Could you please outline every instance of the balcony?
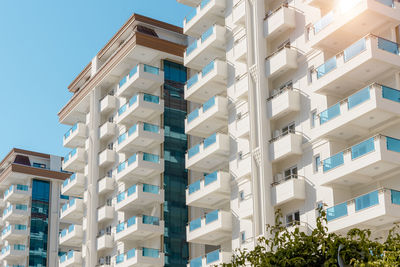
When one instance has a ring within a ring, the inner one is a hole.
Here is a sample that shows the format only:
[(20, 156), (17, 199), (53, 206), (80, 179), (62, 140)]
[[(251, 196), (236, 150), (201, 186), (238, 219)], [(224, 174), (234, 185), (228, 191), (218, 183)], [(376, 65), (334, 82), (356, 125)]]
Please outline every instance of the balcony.
[(103, 235), (97, 238), (97, 249), (98, 251), (102, 251), (107, 249), (111, 249), (114, 247), (114, 243), (113, 238), (111, 234), (103, 234)]
[(81, 197), (85, 189), (85, 178), (83, 174), (79, 173), (73, 173), (68, 179), (64, 180), (64, 181), (61, 187), (61, 193), (62, 195), (71, 196)]
[(138, 152), (129, 157), (128, 160), (123, 162), (118, 165), (116, 179), (117, 182), (121, 182), (128, 181), (132, 183), (139, 182), (145, 182), (146, 178), (161, 174), (164, 170), (164, 160), (157, 155), (142, 152)]
[(117, 94), (120, 97), (131, 97), (136, 94), (142, 91), (150, 92), (158, 89), (164, 82), (164, 72), (161, 70), (159, 68), (144, 64), (139, 64), (132, 69), (127, 76), (122, 78), (118, 85)]
[(326, 0), (305, 0), (305, 2), (309, 5), (319, 8), (323, 10), (331, 10), (336, 3), (337, 3), (336, 1)]
[(19, 203), (27, 201), (31, 196), (32, 194), (32, 189), (27, 185), (15, 184), (17, 185), (12, 185), (6, 190), (5, 190), (3, 199), (7, 202), (7, 201), (13, 203), (17, 202)]
[(75, 251), (71, 250), (66, 254), (62, 255), (59, 259), (59, 267), (80, 267), (83, 265), (82, 260), (82, 253), (80, 252)]
[(272, 201), (274, 206), (278, 206), (294, 201), (300, 201), (305, 200), (306, 196), (305, 184), (306, 184), (304, 177), (301, 177), (297, 175), (292, 175), (283, 179), (272, 184)]
[(189, 68), (196, 69), (201, 69), (209, 63), (213, 59), (218, 58), (225, 59), (226, 54), (225, 45), (225, 34), (226, 30), (224, 26), (221, 26), (216, 24), (209, 28), (202, 34), (200, 38), (189, 45), (186, 50), (184, 56), (184, 65)]
[(249, 113), (247, 112), (243, 113), (237, 113), (236, 115), (236, 119), (231, 128), (233, 135), (237, 137), (238, 138), (249, 138), (250, 132), (250, 120)]
[(233, 52), (234, 60), (242, 63), (246, 63), (247, 61), (247, 37), (248, 36), (244, 35), (234, 42)]
[(275, 120), (287, 115), (291, 113), (300, 111), (301, 99), (300, 101), (301, 94), (299, 90), (291, 88), (285, 88), (282, 90), (276, 91), (274, 90), (273, 94), (268, 100), (267, 105), (268, 115), (271, 120)]
[(147, 248), (136, 249), (134, 248), (129, 250), (125, 253), (117, 255), (115, 262), (116, 262), (115, 266), (120, 267), (160, 267), (164, 266), (164, 254), (157, 249)]
[(346, 232), (351, 229), (356, 227), (360, 229), (364, 228), (371, 229), (374, 233), (374, 230), (380, 230), (384, 227), (391, 228), (395, 222), (397, 222), (400, 218), (400, 192), (395, 190), (387, 189), (379, 189), (370, 193), (360, 196), (356, 198), (337, 205), (326, 210), (327, 214), (328, 226), (329, 232)]
[(140, 121), (151, 122), (151, 120), (160, 115), (164, 112), (164, 101), (158, 96), (140, 93), (135, 95), (125, 104), (118, 110), (117, 124), (132, 125)]
[(212, 208), (221, 207), (230, 201), (230, 194), (231, 190), (230, 181), (230, 177), (229, 173), (223, 172), (215, 172), (204, 176), (204, 178), (193, 183), (189, 185), (186, 191), (186, 205), (189, 206), (212, 209)]
[(14, 222), (20, 222), (24, 221), (28, 219), (30, 215), (30, 209), (27, 205), (23, 204), (16, 204), (14, 205), (10, 205), (4, 209), (3, 214), (3, 221)]
[(73, 125), (71, 129), (70, 129), (64, 134), (63, 139), (63, 146), (68, 148), (83, 147), (85, 144), (87, 134), (86, 125), (83, 123), (77, 123)]
[(224, 97), (220, 96), (214, 96), (204, 103), (201, 107), (194, 110), (189, 114), (185, 120), (185, 134), (192, 135), (202, 137), (206, 137), (227, 127), (228, 123), (228, 99)]
[(222, 244), (226, 240), (231, 239), (232, 233), (232, 216), (230, 212), (222, 211), (220, 210), (216, 210), (206, 214), (204, 217), (191, 221), (187, 227), (187, 242), (203, 244), (212, 245), (218, 245)]
[(319, 138), (323, 137), (349, 140), (369, 133), (371, 130), (381, 126), (392, 121), (400, 116), (400, 91), (389, 87), (377, 84), (373, 84), (360, 90), (343, 100), (332, 106), (318, 115), (318, 120), (314, 129), (314, 136)]
[(83, 230), (81, 225), (77, 225), (71, 224), (67, 229), (63, 229), (60, 234), (59, 238), (59, 242), (61, 246), (73, 247), (77, 247), (81, 245), (82, 244), (83, 236)]
[(138, 123), (129, 128), (126, 132), (119, 136), (116, 148), (117, 153), (131, 153), (140, 150), (149, 150), (155, 146), (160, 144), (164, 142), (164, 129), (160, 128), (159, 126), (147, 123)]
[(149, 216), (144, 215), (139, 217), (135, 216), (129, 219), (125, 222), (118, 224), (116, 229), (115, 240), (118, 241), (135, 241), (147, 240), (161, 236), (164, 234), (164, 221), (160, 221), (159, 217)]
[(290, 30), (293, 30), (296, 26), (296, 11), (292, 8), (287, 5), (289, 4), (283, 4), (277, 9), (273, 11), (267, 15), (264, 21), (264, 35), (269, 41), (276, 39), (280, 35)]
[(104, 168), (109, 167), (115, 163), (116, 159), (116, 153), (114, 150), (110, 149), (106, 149), (100, 153), (98, 157), (99, 167)]
[(229, 150), (229, 136), (225, 134), (217, 133), (207, 138), (201, 143), (196, 145), (188, 150), (185, 157), (186, 159), (186, 168), (195, 171), (206, 173), (210, 173), (228, 164)]
[(29, 231), (28, 230), (27, 225), (17, 224), (9, 224), (2, 230), (2, 234), (1, 235), (2, 241), (8, 241), (12, 243), (15, 242), (26, 240), (29, 235)]
[(267, 78), (273, 79), (281, 75), (282, 75), (291, 70), (297, 69), (298, 66), (297, 61), (297, 55), (298, 53), (296, 49), (290, 46), (284, 46), (266, 58), (266, 74)]
[(118, 106), (118, 102), (117, 97), (116, 97), (112, 95), (107, 95), (102, 99), (100, 101), (100, 111), (102, 115), (108, 115), (114, 111)]
[(364, 87), (367, 81), (372, 81), (400, 70), (400, 63), (399, 48), (398, 44), (382, 38), (373, 35), (369, 35), (355, 43), (336, 56), (328, 60), (323, 64), (314, 70), (313, 79), (313, 92), (321, 94), (348, 95), (351, 89)]
[(301, 155), (303, 150), (302, 147), (303, 138), (302, 134), (300, 134), (294, 131), (288, 131), (290, 132), (285, 132), (269, 141), (270, 145), (270, 158), (272, 162), (277, 162), (292, 156), (297, 156)]
[(225, 61), (220, 60), (216, 59), (207, 64), (201, 71), (190, 78), (187, 82), (185, 86), (185, 99), (189, 101), (199, 103), (203, 103), (215, 95), (223, 94), (226, 90), (227, 74), (227, 65)]
[(117, 203), (114, 210), (121, 212), (122, 211), (132, 211), (136, 212), (142, 210), (143, 210), (147, 207), (154, 205), (161, 204), (164, 202), (164, 190), (160, 189), (159, 186), (152, 185), (146, 184), (137, 184), (139, 185), (134, 185), (129, 188), (125, 191), (118, 194), (117, 197)]
[(60, 214), (60, 220), (77, 223), (81, 223), (81, 222), (83, 215), (83, 201), (82, 199), (78, 199), (72, 198), (69, 202), (63, 205)]
[(197, 258), (191, 259), (187, 265), (187, 267), (207, 267), (220, 266), (223, 264), (227, 264), (231, 263), (232, 259), (232, 253), (219, 250), (218, 250), (210, 252), (203, 257), (199, 257)]
[(400, 140), (394, 138), (381, 135), (377, 135), (355, 145), (322, 161), (323, 175), (320, 180), (322, 186), (343, 185), (347, 187), (362, 184), (369, 184), (375, 181), (375, 178), (396, 168), (400, 167)]
[(201, 0), (177, 0), (177, 2), (182, 4), (185, 5), (189, 6), (194, 7), (198, 6), (200, 4)]
[(370, 33), (380, 33), (388, 31), (396, 26), (400, 23), (400, 4), (398, 1), (384, 0), (357, 0), (342, 8), (336, 8), (329, 12), (322, 18), (313, 25), (310, 38), (310, 45), (314, 48), (322, 50), (340, 51), (352, 43), (356, 42), (357, 40)]
[(14, 261), (18, 261), (20, 262), (25, 259), (28, 255), (28, 250), (26, 246), (22, 244), (9, 244), (2, 248), (1, 253), (1, 260), (6, 261), (10, 261), (10, 262)]
[(85, 165), (85, 150), (82, 148), (74, 148), (70, 153), (65, 156), (63, 161), (62, 164), (62, 169), (66, 171), (75, 172), (83, 172)]
[(115, 123), (110, 122), (106, 122), (100, 127), (100, 131), (99, 136), (101, 141), (108, 141), (113, 138), (116, 134), (117, 132), (117, 128)]
[(239, 75), (235, 78), (235, 82), (234, 86), (231, 87), (230, 90), (228, 88), (228, 96), (233, 99), (234, 99), (235, 102), (240, 99), (248, 101), (248, 78), (247, 71), (245, 74)]
[(97, 221), (100, 222), (108, 221), (113, 220), (115, 216), (114, 215), (114, 207), (106, 205), (102, 206), (103, 207), (98, 208), (97, 213)]
[(225, 21), (225, 0), (202, 0), (200, 4), (186, 16), (183, 22), (183, 30), (186, 35), (199, 37), (204, 31), (210, 27), (215, 23), (222, 25), (224, 25)]
[(112, 192), (114, 189), (114, 179), (110, 177), (104, 177), (104, 178), (98, 181), (98, 193), (99, 195), (103, 195)]
[(243, 0), (236, 0), (236, 2), (233, 7), (232, 12), (232, 20), (235, 25), (244, 27), (246, 22), (246, 16), (245, 5), (245, 1)]

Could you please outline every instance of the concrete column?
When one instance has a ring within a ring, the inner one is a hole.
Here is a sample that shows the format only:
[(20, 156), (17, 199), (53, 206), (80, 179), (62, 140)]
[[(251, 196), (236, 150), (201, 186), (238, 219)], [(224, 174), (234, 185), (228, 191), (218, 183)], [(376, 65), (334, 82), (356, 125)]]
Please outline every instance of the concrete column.
[(47, 266), (58, 266), (58, 260), (59, 242), (58, 244), (59, 239), (54, 237), (58, 237), (59, 231), (59, 219), (60, 199), (61, 183), (53, 180), (50, 184), (50, 202), (48, 220), (48, 251)]

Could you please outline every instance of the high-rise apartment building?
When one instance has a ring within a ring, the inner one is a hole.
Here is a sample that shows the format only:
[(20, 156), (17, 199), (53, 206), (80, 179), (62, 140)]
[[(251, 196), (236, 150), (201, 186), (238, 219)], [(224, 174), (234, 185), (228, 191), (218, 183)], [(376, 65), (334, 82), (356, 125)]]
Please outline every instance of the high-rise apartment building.
[(57, 156), (19, 149), (13, 149), (0, 163), (0, 190), (2, 197), (0, 201), (1, 217), (0, 221), (1, 229), (1, 247), (0, 260), (2, 266), (25, 267), (30, 266), (34, 267), (57, 266), (59, 249), (58, 243), (59, 219), (59, 210), (66, 200), (60, 193), (60, 186), (71, 174), (62, 171), (61, 166), (62, 158)]
[(63, 169), (74, 172), (74, 176), (64, 183), (61, 189), (62, 193), (72, 197), (69, 203), (61, 208), (60, 219), (64, 224), (60, 239), (60, 246), (66, 253), (60, 260), (59, 267), (76, 266), (186, 266), (189, 257), (186, 239), (186, 225), (188, 218), (185, 194), (188, 179), (184, 161), (187, 145), (184, 123), (187, 107), (184, 97), (184, 86), (187, 80), (187, 69), (183, 65), (183, 55), (188, 41), (181, 28), (134, 14), (68, 87), (74, 96), (59, 113), (60, 122), (73, 127), (64, 135), (64, 146), (73, 149), (63, 161)]
[(189, 103), (189, 110), (184, 129), (190, 142), (186, 158), (189, 180), (186, 202), (189, 207), (189, 223), (187, 229), (191, 267), (208, 266), (229, 261), (234, 250), (238, 248), (253, 248), (258, 236), (266, 236), (266, 224), (274, 224), (275, 211), (281, 209), (283, 223), (292, 228), (294, 221), (300, 221), (300, 231), (308, 232), (315, 227), (316, 207), (326, 204), (329, 231), (343, 233), (353, 227), (371, 228), (375, 237), (383, 237), (396, 221), (400, 221), (400, 184), (398, 178), (400, 167), (400, 64), (399, 46), (400, 2), (391, 0), (293, 0), (289, 1), (243, 0), (177, 0), (194, 8), (183, 21), (184, 33), (191, 37), (184, 56), (184, 65), (191, 69), (185, 89), (185, 98)]

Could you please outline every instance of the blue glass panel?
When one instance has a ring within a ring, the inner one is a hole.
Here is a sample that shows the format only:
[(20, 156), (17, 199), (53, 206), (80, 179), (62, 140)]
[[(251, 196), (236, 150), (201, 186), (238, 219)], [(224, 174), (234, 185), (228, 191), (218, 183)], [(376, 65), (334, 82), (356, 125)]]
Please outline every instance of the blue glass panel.
[(134, 185), (130, 187), (127, 191), (127, 195), (130, 196), (135, 193), (136, 193), (136, 185)]
[(194, 84), (198, 82), (198, 74), (196, 74), (190, 78), (187, 82), (187, 88), (189, 88), (194, 85)]
[(317, 73), (317, 77), (318, 79), (322, 77), (337, 67), (337, 62), (336, 57), (334, 57), (330, 59), (316, 69)]
[(394, 204), (400, 205), (400, 191), (395, 190), (391, 190), (391, 202)]
[(199, 116), (199, 109), (196, 109), (194, 110), (190, 113), (189, 114), (187, 118), (188, 123), (189, 123), (195, 119)]
[(214, 63), (216, 62), (212, 61), (206, 65), (202, 70), (202, 77), (206, 76), (208, 73), (214, 69)]
[(189, 45), (186, 50), (186, 54), (187, 56), (191, 54), (189, 53), (192, 53), (197, 47), (197, 41), (195, 41)]
[(205, 219), (206, 224), (213, 222), (217, 220), (218, 220), (219, 210), (215, 210), (211, 212), (206, 214), (206, 221)]
[(203, 104), (203, 112), (205, 112), (209, 109), (215, 105), (215, 96), (211, 98), (208, 101)]
[(147, 184), (143, 184), (143, 192), (151, 193), (155, 194), (159, 194), (159, 187), (154, 185)]
[(27, 228), (27, 226), (26, 225), (16, 224), (15, 227), (16, 230), (26, 230)]
[(123, 262), (124, 260), (124, 254), (120, 254), (116, 256), (116, 263), (118, 264)]
[(385, 5), (393, 8), (394, 6), (394, 0), (376, 0), (376, 1)]
[(159, 258), (159, 250), (157, 249), (147, 248), (143, 248), (143, 256), (146, 257)]
[(220, 251), (218, 250), (214, 250), (216, 251), (211, 252), (206, 255), (206, 263), (209, 264), (213, 263), (214, 262), (219, 261)]
[(159, 97), (157, 96), (152, 95), (148, 94), (144, 94), (143, 97), (144, 101), (154, 103), (159, 104)]
[(152, 66), (145, 64), (144, 65), (144, 72), (150, 73), (155, 75), (159, 75), (159, 68), (157, 67)]
[(347, 202), (343, 203), (327, 209), (327, 220), (330, 221), (348, 215), (347, 204)]
[(199, 258), (195, 258), (191, 260), (190, 261), (190, 267), (202, 267), (202, 257), (197, 257)]
[(200, 151), (200, 145), (198, 145), (200, 144), (196, 145), (188, 150), (188, 158), (190, 158), (199, 153)]
[(379, 195), (378, 191), (375, 191), (370, 193), (359, 197), (355, 199), (355, 210), (358, 211), (371, 207), (375, 205), (379, 204)]
[(126, 166), (126, 162), (122, 162), (124, 163), (119, 164), (117, 170), (118, 174), (119, 173), (124, 170)]
[(375, 148), (374, 143), (374, 138), (370, 138), (370, 139), (363, 141), (363, 142), (352, 147), (351, 150), (352, 159), (355, 159), (364, 155), (372, 151), (374, 151)]
[(215, 143), (216, 143), (216, 133), (214, 133), (214, 134), (210, 136), (204, 140), (204, 149), (205, 149), (211, 145)]
[(343, 152), (341, 152), (329, 158), (324, 160), (323, 163), (323, 171), (326, 172), (330, 170), (335, 168), (344, 164), (344, 156)]
[(217, 181), (218, 173), (219, 172), (215, 172), (210, 174), (209, 174), (205, 176), (204, 185), (206, 186), (216, 181)]
[(378, 37), (378, 48), (385, 51), (398, 55), (399, 53), (399, 46), (397, 43), (390, 41), (389, 40)]
[(125, 192), (121, 192), (123, 193), (119, 193), (117, 196), (117, 203), (119, 203), (125, 199)]
[(138, 95), (134, 95), (129, 101), (129, 106), (131, 106), (137, 102)]
[(366, 40), (364, 39), (362, 39), (358, 41), (357, 42), (346, 49), (344, 51), (344, 61), (346, 62), (354, 57), (358, 55), (366, 49)]
[(128, 160), (127, 163), (128, 161), (128, 165), (129, 167), (132, 163), (136, 162), (137, 154), (133, 154)]
[(137, 130), (137, 124), (133, 125), (133, 126), (129, 128), (128, 133), (129, 136), (136, 132)]
[(349, 110), (358, 105), (370, 99), (370, 87), (367, 87), (354, 94), (348, 98), (348, 108)]
[(201, 9), (205, 7), (211, 0), (202, 0), (200, 5)]
[(71, 182), (75, 180), (76, 178), (76, 174), (75, 173), (71, 175), (69, 179)]
[(393, 138), (389, 137), (386, 137), (387, 145), (387, 150), (391, 151), (398, 152), (400, 153), (400, 140), (398, 139)]
[(120, 80), (119, 84), (119, 88), (120, 88), (125, 84), (127, 80), (127, 76), (125, 76)]
[(337, 103), (326, 110), (320, 113), (319, 118), (320, 116), (320, 123), (321, 125), (331, 120), (336, 117), (337, 117), (341, 114), (340, 107), (340, 103)]
[(75, 227), (76, 226), (72, 224), (72, 226), (71, 224), (68, 228), (68, 232), (70, 233), (74, 231)]
[(196, 219), (190, 222), (189, 225), (189, 231), (192, 231), (197, 229), (201, 227), (201, 218), (197, 218), (199, 219)]
[(143, 215), (142, 219), (144, 224), (157, 225), (159, 225), (159, 221), (160, 221), (158, 217)]
[(136, 224), (136, 216), (132, 217), (127, 220), (127, 228), (131, 226)]
[(159, 131), (159, 126), (147, 123), (144, 123), (143, 126), (144, 131), (150, 131), (148, 132), (158, 133)]
[(67, 258), (69, 259), (73, 258), (74, 254), (74, 251), (72, 250), (67, 253)]
[(116, 232), (118, 233), (124, 230), (125, 226), (125, 224), (123, 223), (119, 223), (121, 224), (118, 224), (116, 228)]
[(127, 259), (129, 259), (134, 258), (136, 253), (136, 249), (132, 249), (130, 250), (126, 253), (127, 255)]
[(69, 207), (70, 207), (74, 206), (76, 202), (75, 198), (72, 198), (69, 202)]
[(199, 190), (200, 190), (200, 180), (199, 180), (195, 182), (191, 184), (190, 184), (188, 188), (189, 194), (191, 194)]
[(187, 23), (193, 19), (196, 15), (197, 14), (197, 10), (196, 9), (192, 9), (190, 13), (185, 17), (186, 23)]
[(27, 211), (27, 205), (21, 204), (16, 204), (16, 209), (20, 210)]
[(28, 191), (28, 186), (26, 185), (22, 185), (18, 184), (17, 186), (17, 190), (24, 191)]
[(201, 36), (201, 42), (203, 43), (205, 41), (213, 34), (214, 26), (212, 26), (204, 32)]
[(400, 91), (395, 89), (384, 86), (382, 86), (382, 97), (386, 99), (394, 101), (400, 103)]
[(138, 70), (138, 65), (136, 66), (129, 72), (129, 76), (130, 78), (136, 74)]
[(314, 25), (314, 30), (315, 34), (316, 34), (333, 22), (334, 18), (334, 13), (335, 12), (331, 11), (317, 22)]
[(118, 144), (120, 144), (124, 141), (126, 140), (126, 133), (123, 134), (118, 137)]
[[(62, 255), (60, 258), (60, 262), (62, 263), (66, 261), (66, 254)], [(3, 254), (4, 254), (4, 253), (3, 252)]]
[(121, 108), (119, 108), (118, 112), (118, 116), (119, 115), (123, 114), (126, 110), (127, 108), (127, 104), (123, 104), (125, 105), (121, 106)]
[(159, 163), (159, 156), (157, 155), (147, 153), (143, 153), (143, 160), (146, 161), (157, 163)]

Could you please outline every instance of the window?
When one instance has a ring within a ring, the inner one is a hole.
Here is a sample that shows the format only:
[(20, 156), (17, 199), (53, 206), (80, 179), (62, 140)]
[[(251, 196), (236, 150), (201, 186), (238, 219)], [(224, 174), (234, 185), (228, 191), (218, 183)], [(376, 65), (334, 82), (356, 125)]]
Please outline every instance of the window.
[(243, 190), (239, 192), (239, 200), (240, 202), (244, 201), (245, 197), (244, 192)]
[(114, 116), (110, 116), (108, 119), (108, 123), (109, 122), (113, 123), (114, 121)]
[(108, 176), (106, 177), (112, 178), (112, 169), (110, 170), (108, 170), (106, 174)]
[(308, 84), (311, 84), (313, 82), (313, 78), (314, 66), (311, 66), (308, 70)]
[(40, 163), (33, 163), (33, 167), (46, 169), (46, 164)]
[(286, 225), (287, 227), (292, 226), (297, 222), (300, 222), (300, 213), (299, 211), (295, 211), (297, 212), (290, 213), (286, 215)]
[(298, 171), (297, 166), (294, 166), (290, 168), (285, 170), (284, 173), (284, 177), (285, 181), (292, 179), (296, 179), (297, 177)]
[(289, 133), (294, 133), (295, 131), (295, 122), (292, 122), (286, 126), (282, 128), (282, 136), (287, 135)]
[(241, 151), (239, 152), (238, 153), (238, 160), (242, 160), (243, 158), (243, 152)]
[(113, 150), (113, 142), (112, 142), (108, 144), (107, 147), (108, 149)]
[(321, 163), (321, 159), (319, 154), (315, 156), (314, 159), (314, 172), (319, 172), (319, 170)]
[(110, 198), (106, 200), (106, 205), (108, 206), (112, 206), (112, 198)]
[(243, 230), (240, 234), (241, 244), (244, 244), (246, 241), (246, 232), (244, 231)]
[(317, 119), (317, 111), (315, 110), (314, 109), (311, 113), (310, 120), (310, 124), (311, 128), (314, 128), (315, 127), (315, 123)]

